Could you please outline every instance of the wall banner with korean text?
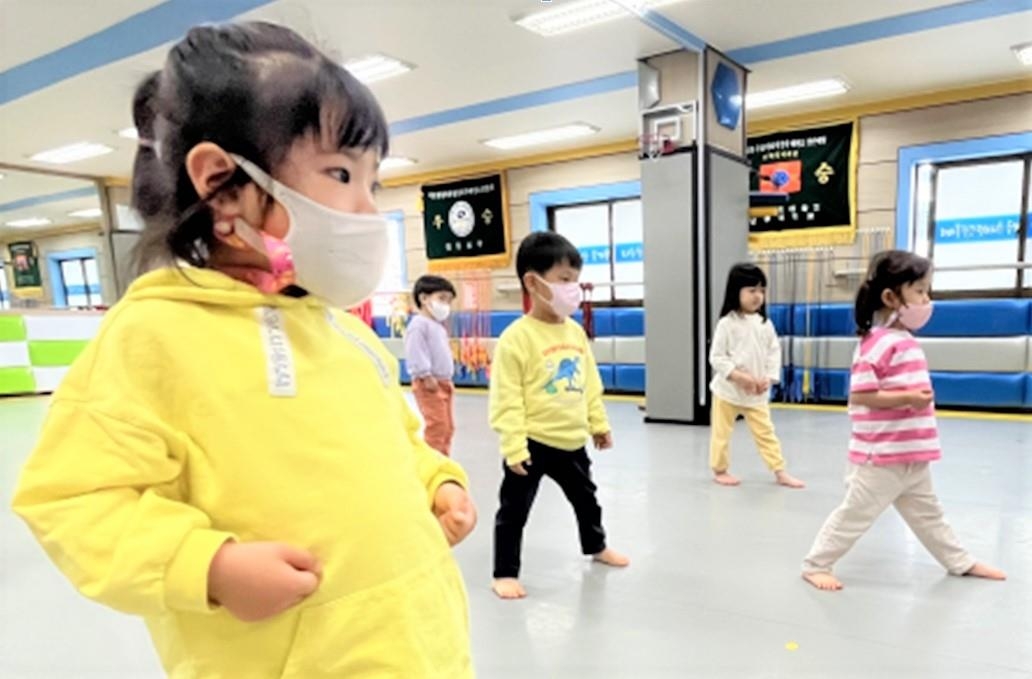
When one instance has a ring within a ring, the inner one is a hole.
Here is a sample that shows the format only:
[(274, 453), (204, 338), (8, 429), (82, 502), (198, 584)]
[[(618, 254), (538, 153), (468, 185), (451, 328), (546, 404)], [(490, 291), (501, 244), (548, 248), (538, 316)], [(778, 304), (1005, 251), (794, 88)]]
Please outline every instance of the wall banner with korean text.
[[(856, 221), (857, 124), (852, 122), (767, 134), (748, 138), (747, 155), (753, 171), (750, 182), (750, 206), (764, 205), (771, 206), (763, 215), (750, 214), (750, 246), (756, 248), (791, 248), (849, 244), (854, 242)], [(771, 201), (772, 194), (782, 194), (785, 198)]]
[(504, 173), (422, 186), (422, 206), (427, 257), (430, 271), (446, 271), (476, 268), (497, 268), (509, 266), (511, 246), (507, 213), (508, 201)]

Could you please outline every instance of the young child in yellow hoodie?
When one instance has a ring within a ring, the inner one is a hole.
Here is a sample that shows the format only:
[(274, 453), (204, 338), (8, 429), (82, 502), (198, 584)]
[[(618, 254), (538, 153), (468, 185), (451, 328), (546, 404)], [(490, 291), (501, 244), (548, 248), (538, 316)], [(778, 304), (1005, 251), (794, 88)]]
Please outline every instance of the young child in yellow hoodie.
[(569, 316), (580, 306), (581, 290), (578, 281), (583, 262), (580, 253), (566, 238), (553, 232), (539, 232), (526, 237), (518, 250), (516, 268), (521, 284), (531, 297), (531, 311), (502, 332), (493, 358), (490, 388), (490, 422), (500, 436), (504, 461), (494, 539), (494, 592), (503, 599), (520, 599), (527, 595), (519, 580), (523, 530), (543, 475), (554, 479), (574, 508), (583, 553), (606, 565), (621, 567), (629, 565), (628, 557), (608, 548), (585, 444), (591, 438), (598, 450), (612, 448), (612, 435), (602, 399), (603, 386), (585, 331)]
[(465, 588), (449, 547), (471, 532), (476, 518), (462, 469), (419, 439), (419, 423), (399, 390), (397, 363), (364, 324), (339, 310), (366, 299), (380, 279), (387, 247), (386, 223), (376, 213), (373, 197), (379, 160), (387, 154), (387, 123), (372, 94), (355, 78), (288, 29), (267, 23), (197, 27), (171, 49), (164, 68), (144, 80), (133, 103), (140, 143), (133, 174), (134, 203), (146, 222), (138, 255), (153, 270), (136, 281), (56, 392), (47, 423), (17, 486), (14, 504), (58, 567), (88, 598), (145, 618), (166, 670), (174, 678), (472, 678)]

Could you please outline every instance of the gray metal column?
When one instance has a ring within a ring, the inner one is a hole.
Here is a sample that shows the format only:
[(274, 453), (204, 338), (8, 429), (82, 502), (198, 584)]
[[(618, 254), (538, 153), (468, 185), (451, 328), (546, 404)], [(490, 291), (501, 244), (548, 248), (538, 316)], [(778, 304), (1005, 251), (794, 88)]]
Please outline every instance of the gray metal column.
[[(707, 425), (710, 407), (708, 350), (723, 298), (727, 272), (733, 264), (747, 258), (749, 169), (745, 157), (745, 120), (740, 108), (745, 95), (746, 70), (709, 47), (704, 53), (677, 52), (646, 59), (639, 67), (640, 132), (647, 137), (640, 156), (645, 266), (646, 421)], [(655, 136), (662, 136), (664, 143), (655, 144)]]

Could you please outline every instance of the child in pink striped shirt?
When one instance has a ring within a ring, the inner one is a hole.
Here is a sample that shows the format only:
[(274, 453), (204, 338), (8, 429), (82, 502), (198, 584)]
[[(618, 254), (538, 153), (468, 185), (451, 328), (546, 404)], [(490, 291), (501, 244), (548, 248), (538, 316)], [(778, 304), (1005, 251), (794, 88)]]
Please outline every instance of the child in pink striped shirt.
[(821, 590), (840, 590), (843, 584), (832, 575), (832, 567), (868, 529), (889, 504), (893, 504), (922, 543), (950, 574), (1004, 580), (1004, 572), (978, 562), (960, 545), (946, 521), (933, 488), (929, 463), (941, 458), (931, 381), (925, 356), (913, 334), (931, 318), (931, 264), (928, 260), (904, 251), (886, 251), (875, 256), (856, 298), (855, 316), (861, 340), (855, 354), (851, 372), (849, 410), (852, 425), (846, 498), (825, 522), (803, 564), (803, 578)]

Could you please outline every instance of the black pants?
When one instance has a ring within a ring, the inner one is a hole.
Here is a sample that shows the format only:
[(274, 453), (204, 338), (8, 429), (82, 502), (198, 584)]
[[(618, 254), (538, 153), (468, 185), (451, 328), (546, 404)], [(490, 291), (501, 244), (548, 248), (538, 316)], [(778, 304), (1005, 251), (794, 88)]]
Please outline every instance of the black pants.
[(590, 472), (591, 462), (584, 447), (573, 452), (556, 449), (531, 440), (529, 444), (531, 465), (524, 465), (529, 475), (521, 477), (504, 465), (504, 476), (499, 493), (500, 507), (496, 515), (494, 547), (494, 578), (518, 578), (521, 563), (520, 559), (523, 531), (542, 478), (547, 475), (557, 483), (573, 507), (578, 524), (581, 548), (585, 555), (597, 554), (606, 548), (604, 530), (601, 523), (602, 511), (596, 499), (597, 486), (593, 483)]

